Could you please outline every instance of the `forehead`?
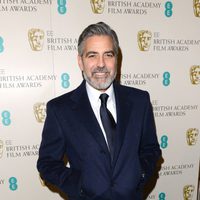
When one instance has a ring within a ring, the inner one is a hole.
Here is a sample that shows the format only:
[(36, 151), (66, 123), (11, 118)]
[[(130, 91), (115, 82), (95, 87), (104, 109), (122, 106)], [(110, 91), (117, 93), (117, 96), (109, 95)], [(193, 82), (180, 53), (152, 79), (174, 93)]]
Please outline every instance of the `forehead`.
[(113, 50), (113, 41), (111, 37), (112, 36), (104, 35), (96, 35), (94, 36), (89, 37), (85, 40), (84, 44), (84, 48), (85, 50), (94, 49), (94, 50), (97, 49), (106, 49)]

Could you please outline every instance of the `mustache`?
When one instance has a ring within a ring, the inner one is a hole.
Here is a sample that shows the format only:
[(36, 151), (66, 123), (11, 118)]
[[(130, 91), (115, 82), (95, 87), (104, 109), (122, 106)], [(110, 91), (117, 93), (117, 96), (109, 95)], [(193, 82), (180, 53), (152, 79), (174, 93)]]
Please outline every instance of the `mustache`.
[(102, 66), (104, 67), (97, 67), (91, 72), (94, 73), (108, 73), (109, 72), (106, 66)]

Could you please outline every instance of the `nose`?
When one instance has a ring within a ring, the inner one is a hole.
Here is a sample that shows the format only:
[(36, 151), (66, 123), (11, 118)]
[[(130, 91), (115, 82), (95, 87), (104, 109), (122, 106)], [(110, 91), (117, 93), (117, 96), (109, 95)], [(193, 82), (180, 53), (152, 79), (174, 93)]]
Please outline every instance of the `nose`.
[(98, 66), (99, 67), (104, 67), (105, 65), (105, 61), (103, 56), (99, 56), (98, 63), (97, 62)]

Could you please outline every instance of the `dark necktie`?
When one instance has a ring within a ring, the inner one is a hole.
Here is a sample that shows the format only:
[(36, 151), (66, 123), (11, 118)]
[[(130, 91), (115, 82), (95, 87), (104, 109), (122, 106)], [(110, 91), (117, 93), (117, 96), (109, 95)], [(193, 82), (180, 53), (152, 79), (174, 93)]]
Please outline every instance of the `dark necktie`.
[(106, 134), (108, 145), (110, 151), (111, 159), (113, 159), (114, 151), (114, 137), (116, 129), (116, 124), (114, 119), (112, 115), (108, 109), (107, 108), (107, 100), (109, 96), (105, 93), (104, 93), (100, 95), (101, 102), (100, 111), (100, 115), (104, 129)]

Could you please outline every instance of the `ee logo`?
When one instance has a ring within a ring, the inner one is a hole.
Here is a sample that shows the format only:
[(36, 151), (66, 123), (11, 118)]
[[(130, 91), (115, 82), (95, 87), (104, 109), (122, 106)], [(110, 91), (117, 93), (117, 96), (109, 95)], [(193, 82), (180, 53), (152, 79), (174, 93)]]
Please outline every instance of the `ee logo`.
[(66, 89), (67, 88), (69, 88), (70, 84), (69, 80), (70, 78), (69, 74), (67, 73), (63, 73), (61, 76), (61, 83), (62, 87)]
[(10, 113), (10, 112), (6, 110), (1, 113), (2, 121), (3, 125), (5, 126), (9, 126), (11, 124)]
[(14, 191), (17, 190), (18, 186), (17, 183), (17, 179), (14, 177), (10, 177), (9, 180), (9, 186), (10, 190)]
[(67, 11), (66, 4), (66, 0), (57, 0), (58, 10), (59, 13), (61, 14), (65, 14)]
[(168, 137), (165, 135), (164, 134), (161, 138), (161, 142), (160, 145), (162, 149), (164, 149), (168, 147)]
[(165, 4), (165, 16), (167, 17), (171, 17), (173, 13), (172, 9), (173, 7), (173, 5), (171, 1), (167, 1)]
[(159, 194), (159, 200), (166, 200), (166, 194), (162, 192)]
[(4, 50), (3, 42), (5, 41), (3, 39), (0, 35), (0, 52), (1, 54)]
[(170, 82), (170, 73), (168, 72), (164, 72), (163, 75), (163, 85), (165, 86), (169, 86)]

